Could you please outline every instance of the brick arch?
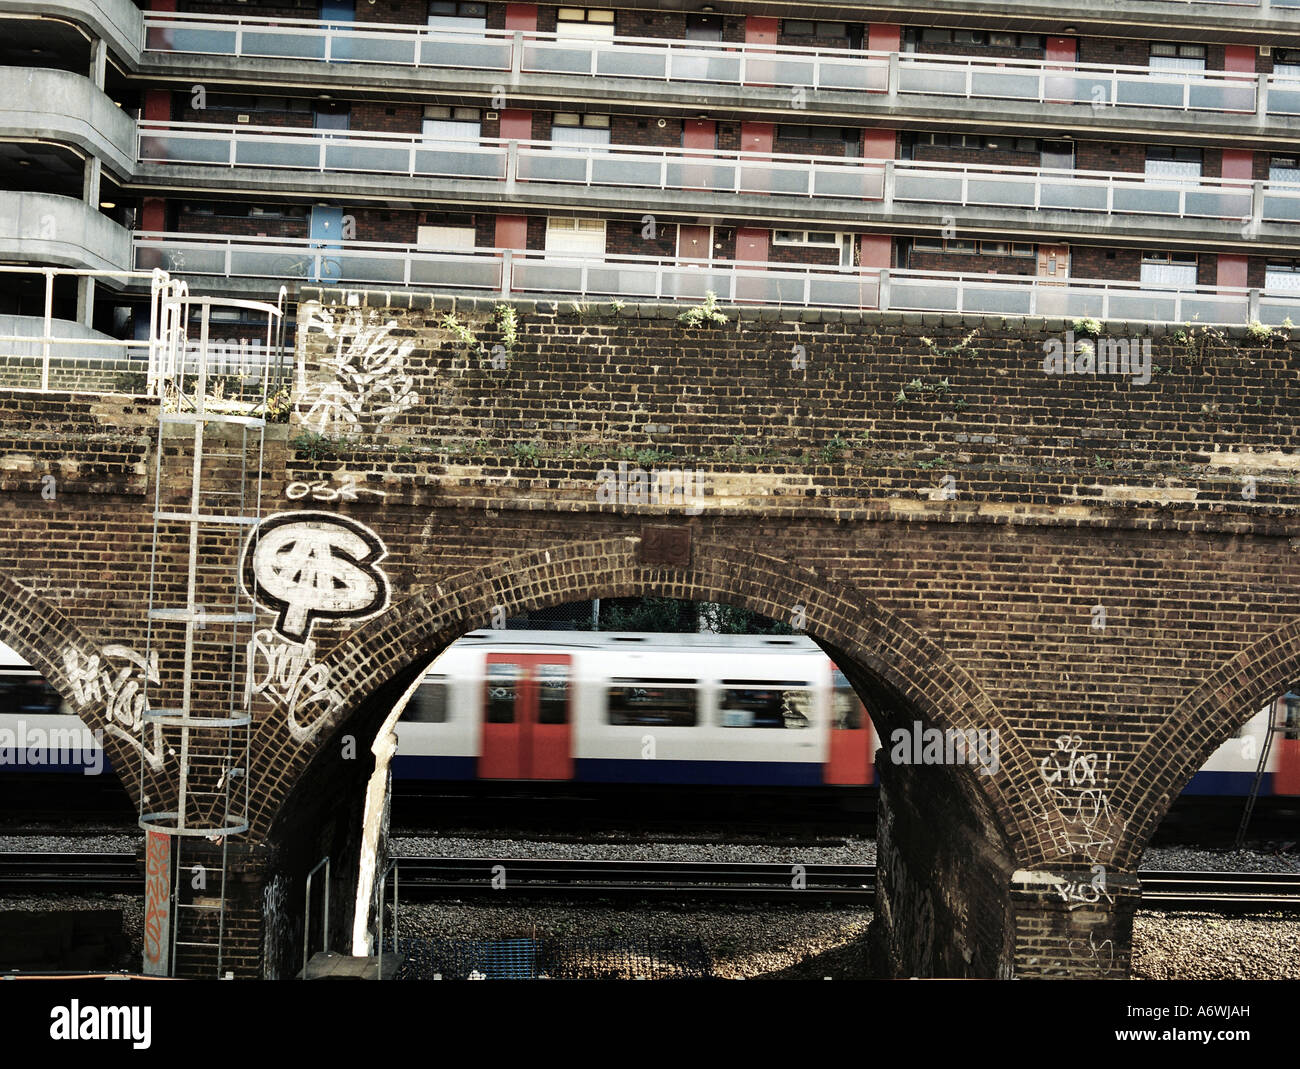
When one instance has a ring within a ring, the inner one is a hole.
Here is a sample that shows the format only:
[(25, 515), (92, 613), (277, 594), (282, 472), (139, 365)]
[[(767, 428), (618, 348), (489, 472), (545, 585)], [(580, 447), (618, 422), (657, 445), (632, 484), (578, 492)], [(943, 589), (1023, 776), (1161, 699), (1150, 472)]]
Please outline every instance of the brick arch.
[(1300, 619), (1280, 627), (1224, 661), (1175, 707), (1174, 711), (1147, 740), (1134, 758), (1131, 782), (1136, 785), (1116, 800), (1125, 812), (1143, 815), (1128, 822), (1116, 848), (1115, 865), (1121, 868), (1135, 867), (1145, 846), (1174, 799), (1217, 748), (1238, 728), (1259, 712), (1263, 704), (1300, 681)]
[[(74, 648), (84, 653), (94, 650), (100, 645), (55, 606), (7, 575), (0, 574), (0, 639), (22, 656), (56, 689), (78, 717), (93, 731), (107, 727), (106, 712), (102, 705), (79, 702), (62, 655), (64, 650)], [(137, 797), (139, 789), (139, 768), (137, 756), (125, 742), (108, 732), (103, 732), (101, 738), (115, 773), (133, 799)]]
[(420, 661), (426, 664), (462, 634), (489, 624), (494, 606), (504, 606), (508, 614), (585, 599), (654, 595), (734, 604), (779, 619), (788, 618), (795, 605), (805, 605), (807, 632), (825, 646), (842, 652), (929, 726), (996, 728), (1005, 743), (1000, 760), (1007, 775), (957, 777), (973, 803), (994, 812), (1014, 854), (1028, 864), (1041, 859), (1025, 805), (1020, 804), (1013, 785), (1031, 781), (1036, 764), (986, 692), (936, 644), (902, 618), (869, 600), (862, 592), (780, 557), (742, 550), (722, 543), (696, 542), (692, 567), (680, 569), (640, 564), (637, 537), (615, 537), (567, 544), (507, 558), (433, 582), (354, 631), (322, 658), (340, 695), (340, 713), (303, 746), (289, 753), (290, 760), (263, 799), (264, 811), (254, 821), (265, 826), (272, 824), (290, 796), (302, 789), (307, 768), (376, 689)]

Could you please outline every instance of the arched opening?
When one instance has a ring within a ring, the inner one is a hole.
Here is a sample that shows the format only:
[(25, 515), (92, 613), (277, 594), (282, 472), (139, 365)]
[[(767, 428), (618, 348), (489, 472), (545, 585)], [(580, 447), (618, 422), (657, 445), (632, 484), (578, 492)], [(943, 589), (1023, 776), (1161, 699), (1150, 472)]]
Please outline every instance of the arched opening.
[[(568, 602), (656, 596), (720, 604), (779, 620), (798, 615), (807, 634), (839, 668), (865, 703), (880, 738), (934, 731), (973, 740), (978, 732), (1002, 741), (997, 767), (1030, 767), (1029, 758), (1000, 726), (993, 703), (942, 650), (901, 619), (867, 602), (857, 591), (831, 588), (814, 573), (789, 561), (717, 545), (697, 545), (691, 568), (677, 569), (641, 564), (635, 540), (612, 539), (524, 555), (442, 581), (397, 603), (349, 635), (322, 658), (340, 692), (342, 714), (322, 727), (302, 749), (302, 757), (280, 777), (284, 793), (269, 810), (268, 839), (283, 858), (296, 853), (279, 888), (283, 929), (276, 938), (293, 944), (299, 935), (289, 917), (302, 892), (295, 876), (325, 852), (346, 853), (356, 845), (362, 783), (374, 764), (346, 757), (370, 752), (378, 728), (392, 713), (393, 704), (453, 641), (498, 619)], [(991, 897), (1000, 896), (1018, 855), (1012, 802), (1001, 794), (1009, 778), (979, 773), (975, 761), (922, 760), (919, 742), (915, 762), (907, 754), (887, 778), (894, 843), (890, 864), (909, 873), (893, 884), (882, 875), (880, 898), (885, 913), (894, 899), (895, 930), (926, 925), (929, 934), (906, 933), (887, 947), (900, 971), (993, 975), (1005, 948), (971, 934), (951, 940), (949, 930), (970, 926), (966, 912), (944, 892), (923, 901), (926, 877), (938, 864), (947, 883), (986, 886)], [(926, 797), (939, 797), (963, 814), (947, 837), (913, 860), (903, 859), (933, 820)], [(346, 900), (355, 887), (344, 884), (338, 896)], [(339, 919), (335, 938), (341, 938), (347, 925)]]

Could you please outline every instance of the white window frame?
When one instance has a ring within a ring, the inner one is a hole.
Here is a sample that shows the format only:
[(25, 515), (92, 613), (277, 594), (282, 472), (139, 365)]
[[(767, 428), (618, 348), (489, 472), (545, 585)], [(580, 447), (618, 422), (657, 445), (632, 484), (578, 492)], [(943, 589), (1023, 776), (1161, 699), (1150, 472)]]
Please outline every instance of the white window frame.
[(481, 35), (487, 30), (486, 15), (482, 17), (455, 15), (443, 15), (427, 13), (427, 25), (431, 28), (441, 31), (475, 33)]
[(545, 238), (546, 254), (600, 256), (605, 256), (607, 237), (607, 228), (604, 220), (585, 218), (559, 217), (548, 217)]
[[(615, 15), (613, 9), (572, 8), (560, 7), (557, 12), (557, 34), (563, 38), (598, 39), (609, 39), (615, 36)], [(577, 13), (581, 13), (582, 19), (571, 17)], [(592, 15), (600, 16), (593, 20)], [(608, 15), (608, 19), (603, 18)]]
[(1198, 263), (1194, 257), (1189, 259), (1182, 254), (1144, 254), (1140, 268), (1140, 285), (1184, 290), (1193, 289), (1197, 286)]
[(1265, 292), (1293, 294), (1300, 293), (1300, 261), (1295, 261), (1288, 268), (1281, 265), (1266, 265), (1265, 286)]
[(475, 227), (471, 226), (449, 226), (431, 224), (418, 226), (417, 248), (434, 251), (461, 252), (472, 252), (477, 248)]

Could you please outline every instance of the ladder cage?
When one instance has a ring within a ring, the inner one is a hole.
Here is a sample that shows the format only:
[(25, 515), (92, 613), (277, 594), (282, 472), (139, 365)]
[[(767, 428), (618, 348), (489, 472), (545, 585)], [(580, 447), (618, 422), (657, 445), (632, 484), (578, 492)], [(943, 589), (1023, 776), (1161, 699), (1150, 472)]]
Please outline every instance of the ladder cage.
[[(262, 518), (265, 430), (272, 361), (266, 360), (251, 388), (241, 379), (238, 397), (209, 396), (209, 358), (213, 308), (252, 310), (266, 316), (266, 344), (283, 335), (284, 291), (276, 303), (191, 296), (184, 284), (156, 283), (150, 346), (150, 389), (161, 398), (154, 473), (154, 519), (149, 578), (145, 653), (157, 677), (146, 685), (141, 744), (156, 759), (140, 761), (140, 827), (172, 837), (173, 855), (168, 972), (222, 977), (227, 939), (228, 883), (231, 839), (248, 831), (250, 747), (253, 717), (248, 697), (248, 650), (257, 621), (256, 606), (240, 580), (239, 564), (247, 536)], [(198, 335), (190, 368), (189, 329), (196, 318)]]

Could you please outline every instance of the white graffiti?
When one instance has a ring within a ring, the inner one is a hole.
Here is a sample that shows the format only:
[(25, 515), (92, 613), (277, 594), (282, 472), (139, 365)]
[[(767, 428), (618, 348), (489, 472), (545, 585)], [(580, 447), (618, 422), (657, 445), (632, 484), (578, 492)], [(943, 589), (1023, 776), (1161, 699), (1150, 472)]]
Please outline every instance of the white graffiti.
[(146, 656), (126, 646), (111, 644), (103, 646), (100, 653), (84, 656), (75, 648), (65, 648), (63, 659), (75, 700), (82, 705), (103, 705), (107, 731), (126, 742), (138, 751), (151, 769), (160, 770), (164, 762), (164, 749), (161, 724), (153, 724), (152, 739), (147, 743), (143, 727), (145, 712), (149, 709), (146, 688), (149, 683), (160, 684), (157, 653), (153, 650)]
[(311, 512), (287, 512), (268, 517), (257, 526), (247, 544), (241, 569), (245, 588), (259, 604), (279, 613), (274, 629), (292, 642), (301, 643), (308, 639), (315, 619), (359, 619), (379, 613), (388, 604), (388, 578), (376, 565), (387, 553), (382, 541), (367, 527), (343, 516)]
[(1095, 933), (1090, 931), (1086, 945), (1080, 938), (1072, 939), (1069, 944), (1070, 951), (1078, 959), (1089, 963), (1097, 969), (1101, 977), (1109, 975), (1115, 964), (1115, 948), (1113, 940), (1106, 938), (1099, 945), (1095, 940)]
[(374, 309), (350, 309), (336, 316), (336, 312), (313, 302), (303, 305), (303, 328), (305, 340), (319, 332), (332, 344), (321, 364), (325, 380), (308, 381), (304, 344), (299, 347), (297, 412), (305, 426), (321, 434), (343, 433), (369, 425), (380, 426), (418, 404), (419, 396), (405, 364), (415, 341), (390, 337), (397, 325), (395, 320), (382, 321)]
[[(1084, 742), (1079, 736), (1063, 735), (1056, 738), (1053, 751), (1040, 761), (1039, 771), (1046, 787), (1046, 805), (1041, 815), (1057, 837), (1058, 853), (1063, 854), (1080, 852), (1090, 861), (1099, 860), (1102, 853), (1116, 842), (1110, 834), (1114, 821), (1104, 783), (1110, 769), (1110, 754), (1100, 758), (1097, 754), (1084, 751)], [(1058, 811), (1065, 826), (1053, 819), (1052, 808)]]
[(248, 677), (245, 704), (251, 704), (252, 697), (265, 695), (277, 702), (287, 714), (287, 726), (292, 738), (299, 743), (309, 741), (342, 705), (340, 694), (330, 685), (331, 677), (329, 667), (315, 661), (316, 645), (310, 638), (302, 643), (286, 642), (271, 629), (258, 629), (247, 646)]
[(356, 501), (361, 494), (369, 494), (381, 498), (386, 498), (386, 492), (376, 489), (359, 485), (355, 473), (340, 473), (338, 486), (334, 486), (331, 479), (320, 479), (310, 483), (299, 481), (288, 484), (285, 491), (286, 496), (292, 500), (300, 500), (307, 497), (319, 502)]
[(1099, 865), (1094, 865), (1091, 879), (1080, 878), (1076, 880), (1060, 879), (1055, 884), (1055, 891), (1061, 900), (1067, 903), (1068, 910), (1072, 911), (1087, 906), (1093, 906), (1103, 901), (1113, 906), (1115, 899), (1107, 888), (1105, 869)]

